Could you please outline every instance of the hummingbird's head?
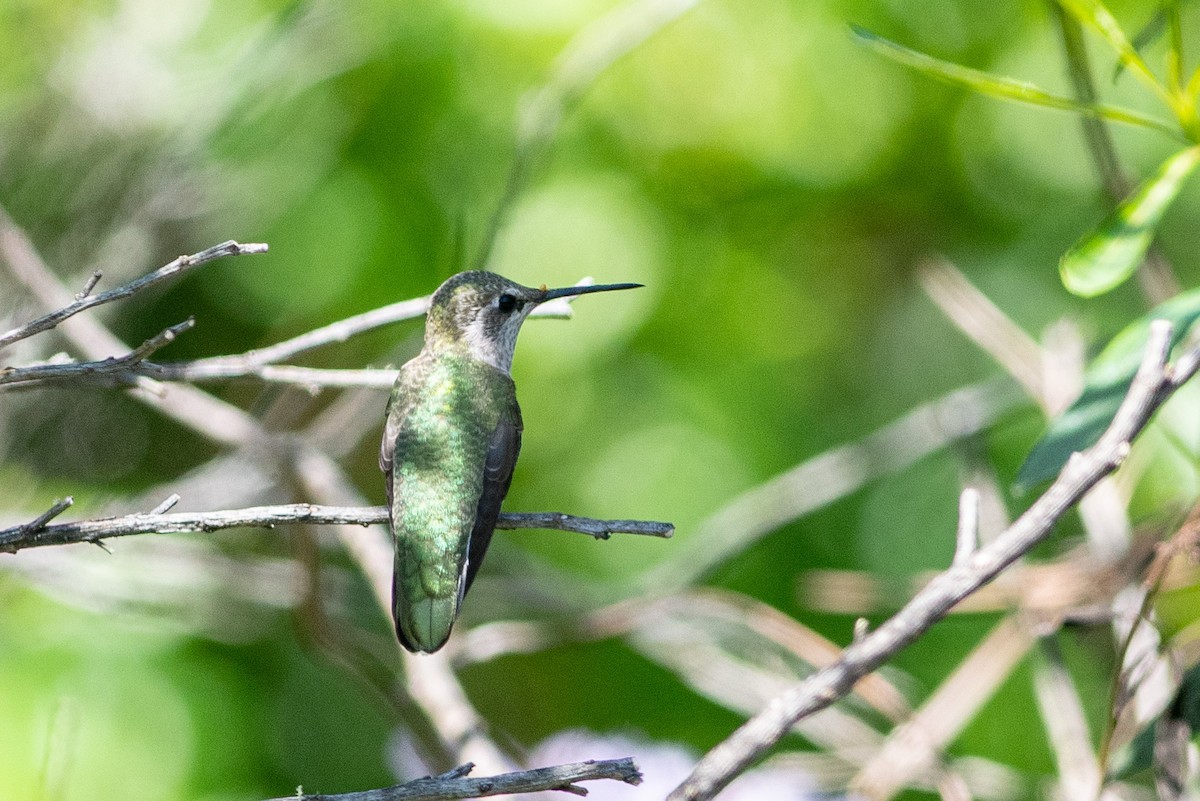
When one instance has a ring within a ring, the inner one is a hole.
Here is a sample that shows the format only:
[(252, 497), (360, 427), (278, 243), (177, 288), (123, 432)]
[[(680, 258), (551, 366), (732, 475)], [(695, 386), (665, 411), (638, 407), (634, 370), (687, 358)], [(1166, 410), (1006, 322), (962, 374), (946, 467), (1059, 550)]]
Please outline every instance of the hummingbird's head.
[(456, 274), (443, 283), (434, 294), (427, 314), (425, 347), (437, 349), (454, 345), (465, 346), (472, 357), (488, 364), (505, 373), (510, 371), (518, 333), (524, 320), (538, 304), (555, 298), (601, 291), (639, 287), (639, 284), (588, 285), (555, 289), (526, 287), (494, 273), (483, 271), (470, 271)]

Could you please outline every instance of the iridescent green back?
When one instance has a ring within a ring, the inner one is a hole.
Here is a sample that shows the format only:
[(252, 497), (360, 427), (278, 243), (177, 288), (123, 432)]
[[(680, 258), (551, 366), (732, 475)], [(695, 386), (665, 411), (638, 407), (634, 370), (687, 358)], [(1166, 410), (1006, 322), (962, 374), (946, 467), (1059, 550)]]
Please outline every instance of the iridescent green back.
[[(498, 430), (509, 430), (515, 425), (519, 444), (520, 416), (512, 378), (463, 354), (443, 351), (435, 356), (425, 352), (404, 366), (389, 404), (387, 425), (381, 455), (381, 466), (388, 475), (389, 502), (396, 547), (393, 599), (398, 635), (411, 650), (434, 651), (449, 637), (464, 586), (468, 547), (486, 482), (485, 473), (496, 474), (495, 465), (488, 462), (489, 446)], [(503, 487), (491, 486), (489, 495), (497, 510), (517, 455), (515, 450), (504, 455)], [(482, 548), (472, 548), (482, 560)]]

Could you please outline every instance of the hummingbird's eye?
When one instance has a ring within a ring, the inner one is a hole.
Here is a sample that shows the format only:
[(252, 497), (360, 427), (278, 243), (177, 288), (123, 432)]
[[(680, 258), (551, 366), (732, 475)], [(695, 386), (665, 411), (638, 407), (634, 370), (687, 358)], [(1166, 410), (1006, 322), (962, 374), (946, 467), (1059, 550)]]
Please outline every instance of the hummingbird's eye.
[(509, 293), (502, 293), (497, 300), (497, 308), (502, 312), (506, 314), (510, 313), (517, 309), (520, 304), (515, 296)]

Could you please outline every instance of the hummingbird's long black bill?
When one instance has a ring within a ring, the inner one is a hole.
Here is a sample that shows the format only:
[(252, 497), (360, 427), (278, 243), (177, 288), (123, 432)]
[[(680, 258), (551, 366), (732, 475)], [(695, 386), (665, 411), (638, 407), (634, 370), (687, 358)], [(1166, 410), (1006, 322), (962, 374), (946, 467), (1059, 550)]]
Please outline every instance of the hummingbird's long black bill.
[(596, 292), (630, 289), (643, 287), (644, 285), (636, 283), (617, 283), (619, 284), (588, 285), (558, 288), (546, 290), (538, 302), (545, 302), (556, 298), (567, 297)]

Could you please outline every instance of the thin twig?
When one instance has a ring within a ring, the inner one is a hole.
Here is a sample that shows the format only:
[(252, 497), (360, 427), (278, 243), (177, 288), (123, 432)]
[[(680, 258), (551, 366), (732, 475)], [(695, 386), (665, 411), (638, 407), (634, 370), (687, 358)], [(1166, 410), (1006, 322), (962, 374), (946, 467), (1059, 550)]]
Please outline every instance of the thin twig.
[(1044, 405), (1044, 389), (1040, 367), (1042, 360), (1040, 347), (1036, 342), (945, 258), (925, 260), (918, 269), (919, 282), (926, 295), (935, 303), (948, 319), (1006, 370), (1026, 391), (1037, 402)]
[(84, 377), (111, 377), (128, 374), (127, 382), (132, 382), (137, 376), (137, 369), (149, 356), (172, 342), (180, 334), (195, 326), (194, 317), (167, 328), (124, 355), (96, 361), (42, 364), (23, 367), (0, 369), (0, 386), (9, 389), (27, 387), (38, 384), (68, 380)]
[(151, 511), (150, 514), (155, 515), (165, 514), (181, 500), (180, 494), (172, 493)]
[[(344, 525), (368, 526), (386, 523), (388, 518), (385, 506), (354, 507), (307, 504), (291, 504), (209, 512), (139, 513), (116, 517), (46, 525), (50, 518), (45, 515), (32, 522), (0, 530), (0, 552), (14, 552), (29, 547), (77, 543), (137, 534), (206, 532), (245, 527), (265, 528), (293, 524)], [(603, 541), (613, 534), (629, 534), (665, 538), (673, 536), (674, 528), (670, 523), (629, 520), (602, 520), (551, 512), (539, 513), (502, 513), (497, 523), (498, 530), (545, 529), (581, 533)]]
[[(268, 245), (260, 243), (240, 244), (231, 240), (189, 256), (185, 255), (154, 271), (122, 286), (99, 294), (80, 297), (63, 307), (0, 335), (0, 349), (41, 332), (54, 328), (64, 320), (90, 308), (128, 297), (145, 288), (163, 280), (224, 256), (265, 253)], [(0, 229), (0, 241), (6, 258), (13, 261), (7, 252), (10, 248), (24, 250), (32, 248), (22, 233), (16, 228), (4, 213), (0, 212), (3, 217)]]
[[(318, 368), (289, 365), (249, 366), (239, 371), (231, 367), (224, 375), (207, 369), (192, 375), (190, 362), (166, 365), (145, 361), (132, 365), (113, 364), (109, 359), (91, 362), (54, 364), (55, 370), (43, 369), (41, 373), (30, 373), (31, 368), (10, 368), (8, 372), (0, 372), (0, 392), (33, 390), (69, 383), (73, 386), (126, 386), (134, 384), (139, 378), (168, 382), (202, 383), (247, 380), (294, 386), (315, 394), (325, 389), (371, 389), (383, 391), (391, 389), (399, 372), (395, 369), (370, 368), (354, 369)], [(5, 380), (9, 373), (18, 373), (18, 378)], [(50, 365), (37, 365), (39, 369)]]
[[(279, 361), (322, 346), (339, 342), (381, 326), (422, 316), (428, 309), (429, 297), (425, 296), (388, 305), (341, 320), (270, 346), (241, 353), (173, 363), (153, 363), (144, 359), (165, 341), (145, 353), (141, 348), (125, 356), (86, 362), (12, 368), (0, 373), (0, 392), (28, 389), (53, 382), (89, 383), (107, 386), (128, 386), (143, 378), (157, 381), (198, 383), (232, 380), (256, 380), (271, 383), (295, 385), (314, 392), (324, 388), (366, 388), (388, 390), (395, 383), (396, 369), (333, 369), (274, 364)], [(557, 299), (535, 309), (530, 317), (569, 319), (572, 315), (571, 304), (573, 297)], [(576, 285), (587, 285), (593, 282), (590, 276), (580, 280)]]
[[(1135, 613), (1129, 622), (1128, 630), (1118, 640), (1115, 664), (1119, 667), (1112, 677), (1109, 689), (1108, 715), (1101, 733), (1099, 746), (1097, 751), (1102, 775), (1107, 773), (1119, 722), (1122, 718), (1130, 695), (1131, 673), (1134, 665), (1129, 664), (1135, 638), (1142, 624), (1149, 625), (1150, 611), (1166, 580), (1170, 563), (1179, 554), (1194, 550), (1200, 539), (1200, 506), (1193, 509), (1187, 520), (1169, 540), (1158, 545), (1152, 561), (1146, 570), (1143, 582), (1143, 592)], [(1185, 358), (1181, 357), (1175, 365), (1178, 372)]]
[[(944, 617), (956, 603), (998, 575), (1001, 571), (1050, 534), (1060, 517), (1073, 507), (1099, 479), (1115, 470), (1127, 456), (1132, 438), (1144, 428), (1154, 411), (1193, 374), (1189, 371), (1167, 366), (1171, 327), (1168, 321), (1153, 322), (1145, 355), (1128, 392), (1108, 429), (1094, 446), (1073, 456), (1047, 491), (1001, 535), (978, 551), (968, 565), (954, 566), (939, 575), (894, 616), (862, 640), (847, 647), (839, 661), (786, 691), (703, 757), (688, 777), (668, 797), (668, 801), (704, 801), (716, 794), (771, 747), (799, 720), (824, 708), (845, 695), (861, 677), (874, 670)], [(1188, 365), (1200, 364), (1199, 355), (1187, 360)]]
[(269, 346), (234, 355), (212, 357), (171, 365), (157, 365), (155, 378), (162, 380), (176, 380), (197, 381), (253, 375), (257, 369), (326, 345), (345, 341), (354, 336), (379, 327), (423, 316), (428, 309), (430, 297), (425, 296), (394, 303), (352, 316)]
[(862, 438), (821, 453), (736, 496), (695, 527), (688, 539), (668, 560), (648, 572), (642, 583), (648, 592), (662, 594), (697, 581), (771, 531), (850, 494), (876, 478), (900, 470), (955, 441), (982, 431), (1023, 399), (1008, 380), (993, 380), (963, 387), (924, 404)]
[(81, 300), (89, 296), (101, 279), (103, 275), (102, 270), (95, 270), (86, 282), (81, 292), (76, 294), (75, 299)]
[(1000, 621), (972, 650), (908, 720), (891, 731), (885, 742), (847, 784), (854, 795), (879, 801), (893, 797), (906, 787), (919, 785), (936, 774), (937, 763), (944, 758), (944, 752), (1022, 661), (1035, 640), (1016, 615), (1009, 615)]
[(664, 522), (623, 519), (604, 520), (588, 518), (554, 512), (541, 513), (502, 513), (496, 527), (503, 529), (543, 529), (569, 531), (588, 535), (598, 540), (608, 540), (612, 534), (634, 534), (662, 538), (671, 538), (675, 532), (673, 524)]
[(271, 801), (451, 801), (489, 796), (547, 791), (562, 791), (578, 795), (587, 795), (587, 790), (577, 786), (577, 782), (599, 780), (613, 780), (632, 785), (641, 784), (642, 777), (631, 757), (612, 760), (595, 760), (516, 772), (481, 778), (468, 778), (462, 773), (474, 766), (466, 766), (436, 777), (429, 777), (387, 788), (331, 795), (308, 794), (298, 790), (296, 794)]
[(1092, 748), (1092, 742), (1081, 698), (1064, 661), (1059, 644), (1053, 635), (1039, 639), (1042, 660), (1034, 661), (1034, 690), (1040, 713), (1057, 767), (1057, 783), (1062, 798), (1093, 799), (1098, 797), (1102, 779), (1097, 758)]
[(16, 527), (11, 530), (26, 536), (33, 536), (45, 530), (49, 522), (60, 515), (74, 504), (74, 497), (68, 496), (57, 501), (46, 511), (33, 520)]
[[(131, 396), (217, 443), (236, 446), (265, 441), (268, 435), (256, 419), (242, 410), (195, 387), (184, 385), (169, 385), (139, 377), (128, 391)], [(0, 259), (7, 261), (15, 278), (23, 285), (49, 310), (71, 308), (75, 296), (49, 268), (26, 235), (0, 206)], [(85, 358), (99, 362), (116, 354), (128, 352), (131, 348), (91, 315), (78, 315), (61, 319), (61, 331)], [(266, 245), (246, 245), (247, 252), (263, 252)], [(143, 276), (141, 283), (151, 276)]]
[(980, 494), (977, 489), (968, 487), (961, 492), (959, 504), (959, 516), (956, 537), (956, 545), (953, 560), (953, 565), (960, 566), (968, 562), (978, 547), (980, 539), (979, 525), (980, 507)]
[[(380, 327), (420, 317), (427, 312), (432, 296), (423, 296), (393, 303), (337, 321), (278, 343), (239, 354), (204, 358), (187, 362), (149, 366), (144, 374), (159, 380), (180, 381), (204, 381), (233, 378), (254, 377), (269, 381), (327, 386), (378, 386), (374, 381), (361, 382), (333, 379), (325, 381), (295, 373), (289, 378), (277, 371), (312, 371), (312, 375), (326, 374), (343, 375), (356, 371), (317, 371), (312, 368), (274, 367), (275, 373), (267, 367), (300, 354), (326, 345), (343, 342), (355, 336)], [(572, 317), (570, 302), (574, 298), (563, 298), (561, 303), (548, 303), (535, 309), (529, 316), (564, 319)], [(376, 374), (391, 373), (391, 383), (395, 377), (395, 371), (369, 371)], [(580, 284), (591, 283), (592, 278), (581, 279)]]

